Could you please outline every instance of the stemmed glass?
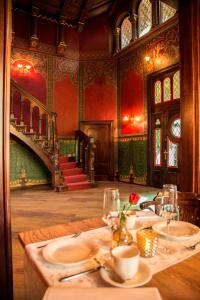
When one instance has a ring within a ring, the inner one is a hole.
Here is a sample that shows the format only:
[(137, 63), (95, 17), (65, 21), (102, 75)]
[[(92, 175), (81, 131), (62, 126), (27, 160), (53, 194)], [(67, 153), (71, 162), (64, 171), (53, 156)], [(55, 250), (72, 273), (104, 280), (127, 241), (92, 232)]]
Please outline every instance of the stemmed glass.
[(162, 250), (163, 253), (168, 254), (170, 254), (174, 251), (168, 247), (168, 240), (170, 232), (170, 224), (171, 220), (175, 220), (177, 217), (177, 210), (178, 212), (177, 205), (177, 190), (176, 186), (168, 184), (163, 186), (163, 191), (162, 195), (161, 200), (159, 215), (163, 217), (166, 221), (166, 245)]
[(118, 217), (120, 206), (119, 194), (119, 190), (116, 188), (105, 188), (104, 191), (103, 210), (103, 215), (102, 219), (109, 227), (113, 227), (111, 226), (115, 225), (116, 220)]

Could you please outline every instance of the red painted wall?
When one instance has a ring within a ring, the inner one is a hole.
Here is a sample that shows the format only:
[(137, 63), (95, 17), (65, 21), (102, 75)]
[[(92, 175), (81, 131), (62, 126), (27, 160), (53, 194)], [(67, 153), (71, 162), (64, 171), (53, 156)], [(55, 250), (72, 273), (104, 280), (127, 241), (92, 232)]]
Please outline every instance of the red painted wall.
[(78, 128), (78, 108), (77, 104), (78, 94), (78, 88), (77, 84), (73, 83), (69, 77), (69, 75), (64, 75), (61, 80), (57, 80), (55, 83), (54, 88), (54, 111), (57, 112), (58, 118), (57, 116), (57, 121), (58, 135), (61, 136), (74, 136), (75, 132)]
[(109, 84), (105, 82), (104, 78), (97, 78), (94, 83), (85, 88), (84, 95), (85, 102), (84, 103), (84, 120), (116, 120), (116, 112), (117, 114), (116, 105), (116, 90), (114, 85), (113, 84)]
[(103, 51), (108, 51), (109, 47), (108, 28), (108, 17), (104, 16), (100, 16), (94, 18), (87, 22), (88, 23), (84, 26), (83, 30), (80, 35), (80, 46), (79, 50), (81, 55), (84, 52), (92, 51), (92, 52), (96, 51), (100, 51), (105, 50)]
[[(143, 82), (142, 75), (140, 74), (136, 74), (134, 70), (135, 69), (132, 69), (128, 71), (126, 75), (122, 81), (121, 86), (121, 93), (120, 97), (121, 101), (121, 118), (122, 118), (127, 115), (128, 115), (130, 119), (132, 117), (136, 117), (136, 121), (129, 122), (129, 121), (123, 122), (125, 121), (121, 121), (121, 133), (124, 134), (140, 133), (144, 131), (143, 118), (144, 120), (143, 111)], [(137, 117), (141, 117), (141, 121), (137, 122)]]
[[(57, 42), (57, 24), (43, 19), (38, 18), (38, 34), (39, 42), (45, 43), (48, 44), (55, 46)], [(47, 32), (49, 32), (52, 34), (47, 34)]]
[(29, 39), (30, 29), (30, 16), (27, 14), (22, 13), (18, 11), (15, 11), (14, 16), (14, 28), (15, 36), (18, 37), (23, 38), (28, 40)]
[(37, 98), (44, 104), (46, 103), (46, 81), (42, 74), (36, 71), (35, 71), (33, 67), (29, 72), (22, 73), (18, 71), (17, 66), (18, 63), (26, 64), (30, 65), (30, 62), (23, 60), (18, 60), (12, 65), (11, 66), (11, 79), (13, 80), (20, 86)]

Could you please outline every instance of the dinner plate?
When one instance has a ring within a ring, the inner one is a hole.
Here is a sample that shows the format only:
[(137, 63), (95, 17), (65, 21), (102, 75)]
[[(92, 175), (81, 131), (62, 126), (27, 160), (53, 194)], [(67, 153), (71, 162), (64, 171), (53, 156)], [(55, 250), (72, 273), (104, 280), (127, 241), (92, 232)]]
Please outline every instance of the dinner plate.
[(75, 265), (86, 262), (88, 260), (94, 257), (97, 253), (99, 249), (99, 248), (96, 243), (91, 240), (75, 239), (65, 238), (67, 239), (62, 239), (51, 243), (46, 246), (43, 250), (43, 256), (45, 260), (51, 263), (57, 264), (68, 265)]
[(126, 282), (121, 283), (114, 281), (112, 277), (112, 273), (107, 270), (105, 269), (107, 268), (101, 268), (100, 270), (100, 274), (103, 280), (112, 285), (113, 286), (125, 288), (129, 288), (138, 287), (143, 285), (150, 281), (152, 277), (151, 271), (147, 263), (141, 260), (140, 259), (138, 270), (135, 276), (131, 279), (124, 281)]
[(193, 237), (200, 232), (200, 228), (190, 223), (182, 221), (171, 221), (169, 225), (169, 229), (167, 229), (167, 225), (165, 220), (164, 222), (160, 222), (155, 224), (152, 226), (154, 230), (160, 234), (162, 236), (168, 237), (173, 240), (185, 240), (189, 239)]

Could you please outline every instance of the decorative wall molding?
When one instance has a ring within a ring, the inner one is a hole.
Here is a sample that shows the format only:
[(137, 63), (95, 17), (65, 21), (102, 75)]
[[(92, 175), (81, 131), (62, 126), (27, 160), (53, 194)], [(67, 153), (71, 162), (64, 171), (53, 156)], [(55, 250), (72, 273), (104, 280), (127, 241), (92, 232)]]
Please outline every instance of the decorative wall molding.
[(54, 80), (60, 80), (64, 77), (63, 76), (67, 75), (69, 76), (71, 81), (76, 84), (78, 83), (78, 69), (79, 65), (78, 61), (73, 61), (69, 60), (64, 57), (55, 57), (54, 60)]
[[(176, 25), (169, 29), (162, 32), (152, 39), (129, 52), (125, 54), (119, 58), (120, 78), (121, 80), (124, 79), (129, 69), (134, 69), (137, 74), (141, 74), (154, 72), (176, 63), (179, 61), (179, 44), (178, 25)], [(145, 67), (145, 63), (144, 58), (148, 54), (153, 60), (151, 68)], [(160, 59), (158, 63), (156, 63), (156, 58)]]
[(116, 74), (115, 70), (116, 66), (115, 62), (112, 58), (112, 60), (96, 61), (89, 61), (86, 63), (82, 63), (83, 69), (83, 83), (84, 87), (85, 87), (93, 83), (96, 79), (101, 78), (102, 78), (109, 84), (115, 84), (116, 82)]
[(54, 72), (53, 67), (53, 58), (52, 56), (48, 56), (47, 71), (47, 107), (49, 111), (54, 111), (54, 80), (53, 76)]
[(35, 71), (41, 73), (44, 77), (45, 79), (47, 76), (47, 56), (44, 54), (28, 50), (19, 49), (14, 47), (12, 48), (11, 57), (11, 64), (12, 64), (17, 60), (25, 60), (29, 62), (33, 67)]

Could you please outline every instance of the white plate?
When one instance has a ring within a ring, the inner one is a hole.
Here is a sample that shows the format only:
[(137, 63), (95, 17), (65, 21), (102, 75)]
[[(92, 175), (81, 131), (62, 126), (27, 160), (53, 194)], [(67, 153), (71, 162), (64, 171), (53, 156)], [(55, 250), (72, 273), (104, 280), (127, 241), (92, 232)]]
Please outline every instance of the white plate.
[(84, 262), (94, 257), (97, 253), (99, 249), (96, 243), (90, 240), (77, 239), (73, 239), (67, 238), (66, 239), (62, 239), (58, 241), (53, 242), (47, 245), (43, 250), (43, 256), (48, 262), (56, 264), (69, 265), (76, 265)]
[(103, 268), (100, 269), (100, 274), (103, 279), (103, 280), (112, 285), (118, 287), (127, 288), (131, 288), (141, 286), (145, 284), (151, 280), (152, 276), (151, 271), (147, 263), (143, 261), (140, 260), (138, 270), (135, 276), (131, 279), (127, 280), (123, 283), (120, 283), (115, 281), (110, 277), (112, 276), (110, 272)]
[(160, 222), (153, 225), (153, 229), (161, 235), (167, 237), (168, 237), (173, 240), (185, 240), (189, 239), (193, 237), (200, 232), (200, 228), (190, 223), (182, 221), (171, 221), (169, 225), (169, 230), (167, 229), (167, 225), (165, 220), (164, 222)]

